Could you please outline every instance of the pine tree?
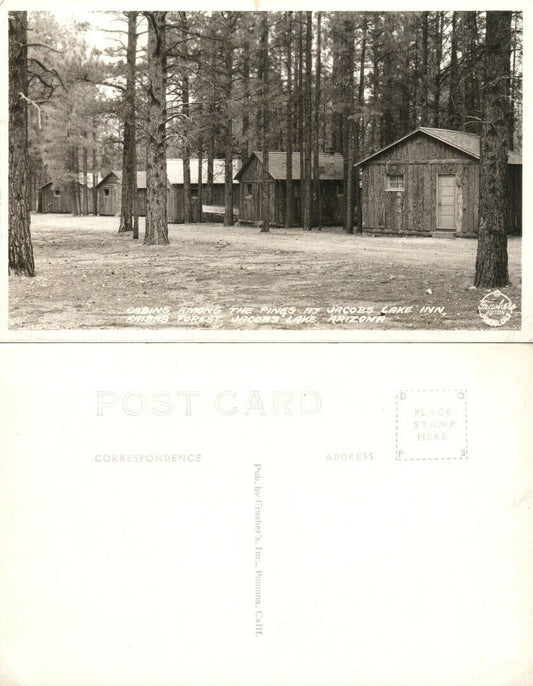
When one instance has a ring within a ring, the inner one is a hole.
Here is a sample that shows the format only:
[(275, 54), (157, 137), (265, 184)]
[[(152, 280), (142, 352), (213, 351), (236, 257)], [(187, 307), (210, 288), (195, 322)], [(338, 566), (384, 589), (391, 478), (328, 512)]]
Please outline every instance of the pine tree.
[(260, 56), (261, 72), (261, 80), (262, 96), (261, 100), (262, 114), (262, 152), (263, 162), (262, 185), (261, 215), (262, 219), (261, 228), (261, 233), (269, 232), (270, 222), (270, 186), (269, 163), (269, 68), (268, 42), (269, 38), (268, 16), (268, 12), (263, 12), (261, 22)]
[(322, 227), (321, 189), (320, 180), (320, 166), (319, 162), (320, 146), (320, 113), (321, 91), (321, 73), (322, 67), (321, 63), (322, 41), (322, 12), (317, 12), (317, 42), (316, 55), (315, 78), (314, 121), (313, 167), (314, 189), (315, 223), (319, 231)]
[(27, 108), (28, 104), (27, 93), (28, 84), (27, 65), (27, 12), (17, 11), (8, 14), (9, 30), (9, 238), (8, 242), (9, 264), (9, 272), (20, 275), (35, 276), (33, 252), (30, 231), (30, 211), (28, 173), (28, 142), (27, 127), (28, 123)]
[(354, 149), (354, 139), (355, 135), (354, 126), (354, 106), (355, 86), (354, 73), (355, 51), (354, 40), (355, 42), (355, 29), (353, 16), (347, 16), (344, 25), (346, 48), (347, 66), (348, 72), (346, 76), (348, 86), (347, 89), (347, 97), (345, 105), (345, 126), (346, 130), (345, 149), (344, 153), (346, 162), (345, 167), (346, 180), (345, 181), (345, 207), (346, 211), (345, 222), (347, 233), (353, 234), (354, 230), (354, 166), (355, 162)]
[(135, 205), (137, 197), (136, 160), (136, 118), (135, 95), (136, 66), (137, 28), (137, 11), (127, 11), (128, 23), (127, 68), (127, 75), (126, 88), (124, 96), (124, 122), (122, 180), (121, 215), (119, 232), (133, 231), (132, 218), (135, 212)]
[(292, 48), (293, 14), (290, 10), (287, 14), (287, 91), (286, 118), (287, 139), (286, 152), (286, 228), (293, 226), (294, 206), (293, 199), (294, 195), (293, 184), (293, 170), (292, 166), (293, 144), (293, 101)]
[(159, 245), (168, 244), (167, 201), (166, 147), (166, 12), (144, 12), (148, 22), (147, 79), (148, 113), (146, 125), (147, 133), (147, 174), (146, 227), (144, 243), (148, 245)]
[(511, 22), (512, 12), (488, 11), (486, 20), (483, 129), (481, 140), (479, 209), (479, 234), (474, 285), (478, 287), (503, 287), (509, 284), (506, 223), (508, 216), (508, 194), (507, 190), (509, 122), (509, 97), (511, 42)]
[(304, 98), (304, 113), (303, 117), (304, 135), (303, 157), (304, 161), (303, 176), (302, 180), (303, 226), (304, 230), (311, 230), (312, 220), (312, 159), (311, 155), (312, 151), (312, 12), (308, 11), (306, 15), (305, 52), (305, 75)]

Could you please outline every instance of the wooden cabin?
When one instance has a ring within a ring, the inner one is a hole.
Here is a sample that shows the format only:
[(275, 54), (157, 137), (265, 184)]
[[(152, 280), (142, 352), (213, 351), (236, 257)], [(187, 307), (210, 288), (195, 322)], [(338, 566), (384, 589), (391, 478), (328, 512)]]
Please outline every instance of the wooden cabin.
[[(122, 172), (115, 170), (108, 173), (97, 185), (97, 201), (98, 215), (105, 216), (119, 216), (121, 211), (122, 187)], [(146, 172), (142, 171), (137, 171), (137, 212), (139, 216), (145, 216), (146, 210)]]
[[(446, 237), (476, 237), (478, 227), (480, 137), (472, 133), (434, 128), (421, 127), (357, 163), (355, 168), (361, 170), (362, 231), (377, 234), (416, 235)], [(521, 202), (522, 170), (520, 153), (510, 152), (508, 158), (510, 207), (508, 233), (521, 233)]]
[[(343, 156), (339, 154), (324, 154), (319, 154), (319, 160), (321, 223), (325, 225), (341, 225), (343, 221), (343, 191), (344, 185)], [(262, 220), (261, 204), (262, 194), (263, 155), (259, 152), (253, 152), (235, 177), (239, 182), (239, 223), (255, 223)], [(286, 152), (269, 152), (270, 202), (270, 223), (275, 226), (285, 226), (286, 210), (286, 183), (287, 175)], [(300, 226), (302, 222), (301, 205), (300, 152), (292, 153), (293, 226)]]
[[(221, 211), (225, 204), (225, 159), (213, 159), (213, 181), (210, 198), (207, 185), (208, 173), (207, 159), (202, 159), (202, 202), (204, 218), (208, 221), (220, 221), (223, 215)], [(170, 188), (168, 204), (168, 221), (172, 223), (184, 223), (184, 183), (183, 160), (179, 158), (168, 158), (167, 163), (167, 176)], [(200, 207), (198, 195), (199, 163), (198, 158), (190, 158), (190, 178), (192, 202), (192, 222), (200, 222)], [(237, 174), (241, 161), (234, 158), (232, 166), (232, 179)], [(233, 184), (234, 207), (237, 208), (238, 192), (238, 183)]]
[[(74, 208), (74, 186), (73, 182), (55, 183), (50, 181), (39, 188), (38, 212), (43, 213), (72, 213)], [(77, 183), (79, 194), (82, 214), (87, 214), (87, 205), (91, 203), (86, 187), (82, 183)]]

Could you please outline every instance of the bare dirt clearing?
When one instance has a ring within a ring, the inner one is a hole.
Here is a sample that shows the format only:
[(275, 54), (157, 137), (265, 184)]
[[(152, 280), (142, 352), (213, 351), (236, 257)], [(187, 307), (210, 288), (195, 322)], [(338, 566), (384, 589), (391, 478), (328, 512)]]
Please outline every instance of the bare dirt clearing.
[[(225, 227), (221, 224), (169, 225), (170, 246), (143, 246), (144, 227), (141, 220), (141, 240), (133, 241), (130, 234), (118, 234), (118, 217), (74, 217), (67, 215), (32, 215), (32, 233), (37, 274), (35, 278), (10, 277), (10, 328), (44, 329), (135, 328), (300, 329), (489, 329), (477, 313), (480, 300), (489, 290), (471, 290), (477, 244), (476, 240), (348, 236), (340, 230), (304, 232), (299, 229), (273, 229), (270, 234), (260, 234), (256, 227)], [(502, 290), (517, 307), (505, 329), (520, 327), (521, 239), (509, 239), (509, 267), (512, 285)], [(145, 308), (166, 308), (166, 316), (147, 322)], [(216, 310), (192, 313), (183, 308), (216, 308)], [(404, 312), (389, 313), (390, 307), (412, 308)], [(290, 308), (272, 312), (261, 308)], [(329, 308), (350, 308), (335, 313)], [(305, 308), (320, 308), (314, 314)], [(238, 312), (229, 308), (247, 308)]]

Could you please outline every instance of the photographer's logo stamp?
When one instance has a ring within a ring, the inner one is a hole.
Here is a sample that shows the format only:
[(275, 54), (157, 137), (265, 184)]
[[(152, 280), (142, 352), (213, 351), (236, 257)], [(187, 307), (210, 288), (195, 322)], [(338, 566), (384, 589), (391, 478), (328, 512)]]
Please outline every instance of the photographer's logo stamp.
[(481, 318), (487, 325), (495, 327), (501, 326), (508, 322), (511, 317), (512, 313), (516, 307), (508, 296), (498, 290), (495, 290), (484, 297), (480, 302), (478, 309)]
[(420, 389), (397, 391), (395, 409), (395, 460), (464, 460), (468, 458), (468, 423), (466, 390), (456, 389)]

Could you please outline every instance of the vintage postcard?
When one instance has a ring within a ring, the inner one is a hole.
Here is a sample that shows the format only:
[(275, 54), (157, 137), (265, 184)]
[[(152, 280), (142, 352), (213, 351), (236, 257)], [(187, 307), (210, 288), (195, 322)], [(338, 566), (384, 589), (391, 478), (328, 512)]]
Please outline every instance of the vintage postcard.
[(533, 293), (528, 122), (530, 11), (523, 2), (506, 11), (492, 3), (455, 7), (383, 3), (378, 12), (346, 2), (328, 6), (273, 3), (179, 3), (150, 12), (137, 3), (57, 4), (8, 0), (0, 8), (0, 40), (6, 59), (0, 62), (0, 274), (1, 500), (0, 507), (0, 686), (528, 686), (533, 681), (531, 459)]
[(523, 48), (528, 16), (520, 6), (509, 12), (413, 8), (372, 12), (341, 6), (337, 10), (236, 7), (224, 12), (218, 6), (155, 12), (82, 5), (78, 9), (35, 3), (19, 13), (15, 2), (3, 5), (3, 38), (10, 53), (3, 94), (9, 114), (10, 149), (4, 136), (4, 195), (2, 233), (6, 290), (2, 320), (4, 340), (209, 340), (529, 341), (533, 332), (528, 242), (529, 195), (523, 110), (528, 84)]
[(0, 682), (6, 686), (282, 685), (359, 686), (527, 686), (533, 678), (531, 492), (532, 348), (525, 345), (430, 345), (388, 344), (386, 356), (381, 345), (222, 345), (213, 346), (179, 345), (52, 345), (16, 344), (2, 350), (2, 375), (8, 390), (3, 408), (1, 621), (2, 661)]

